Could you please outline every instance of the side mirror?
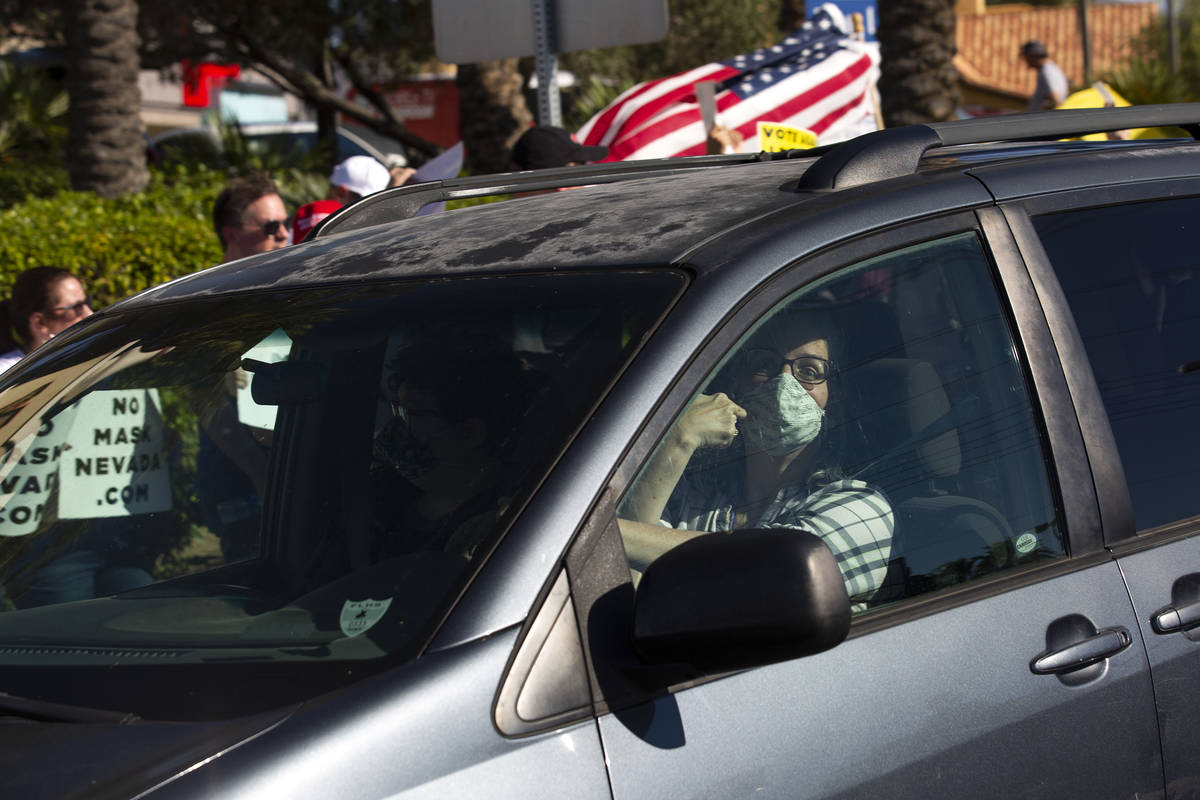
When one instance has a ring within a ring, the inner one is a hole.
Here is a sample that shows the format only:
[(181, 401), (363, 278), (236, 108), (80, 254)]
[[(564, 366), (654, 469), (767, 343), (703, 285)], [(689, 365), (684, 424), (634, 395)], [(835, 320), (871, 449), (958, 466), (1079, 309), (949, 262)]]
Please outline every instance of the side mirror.
[(799, 530), (753, 529), (696, 537), (668, 551), (648, 566), (637, 589), (634, 616), (634, 647), (646, 663), (683, 663), (708, 673), (757, 666), (814, 654), (834, 647), (845, 639), (850, 627), (850, 603), (840, 570), (830, 549), (816, 535)]

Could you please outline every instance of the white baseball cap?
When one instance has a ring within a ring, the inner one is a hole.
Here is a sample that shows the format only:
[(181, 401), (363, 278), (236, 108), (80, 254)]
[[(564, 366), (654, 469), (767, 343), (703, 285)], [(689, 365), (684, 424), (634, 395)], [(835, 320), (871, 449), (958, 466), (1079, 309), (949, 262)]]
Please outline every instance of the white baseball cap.
[(369, 156), (351, 156), (336, 166), (329, 179), (333, 185), (343, 187), (352, 192), (361, 196), (366, 196), (387, 188), (390, 178), (389, 170), (377, 160)]

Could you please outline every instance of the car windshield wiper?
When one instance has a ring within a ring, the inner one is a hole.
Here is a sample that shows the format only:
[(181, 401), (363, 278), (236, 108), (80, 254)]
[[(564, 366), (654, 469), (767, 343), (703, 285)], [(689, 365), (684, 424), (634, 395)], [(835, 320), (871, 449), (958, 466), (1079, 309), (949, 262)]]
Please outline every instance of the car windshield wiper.
[(93, 708), (20, 697), (0, 692), (0, 716), (16, 716), (31, 720), (51, 722), (106, 723), (128, 724), (141, 721), (140, 717), (132, 713)]

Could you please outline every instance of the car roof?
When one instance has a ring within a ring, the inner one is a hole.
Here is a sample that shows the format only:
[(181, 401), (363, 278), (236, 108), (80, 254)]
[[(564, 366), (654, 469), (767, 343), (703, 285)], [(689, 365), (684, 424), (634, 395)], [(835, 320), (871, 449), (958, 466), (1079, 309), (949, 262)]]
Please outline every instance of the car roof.
[[(1013, 196), (1032, 183), (1042, 192), (1079, 181), (1089, 169), (1096, 183), (1131, 178), (1138, 172), (1112, 170), (1114, 158), (1130, 162), (1129, 153), (1171, 152), (1182, 147), (1194, 161), (1198, 146), (1175, 141), (1101, 142), (1020, 141), (983, 144), (970, 139), (1015, 130), (1025, 133), (1012, 139), (1061, 138), (1061, 132), (1144, 125), (1148, 112), (1116, 114), (1131, 109), (1088, 109), (1082, 115), (1064, 111), (1027, 115), (962, 131), (960, 123), (892, 129), (816, 151), (819, 158), (795, 153), (765, 161), (753, 156), (671, 159), (670, 163), (610, 164), (484, 177), (389, 190), (363, 199), (330, 217), (314, 241), (217, 267), (146, 292), (137, 302), (230, 292), (401, 278), (659, 266), (686, 263), (699, 270), (716, 270), (749, 244), (739, 231), (749, 226), (778, 227), (781, 210), (803, 206), (802, 217), (838, 221), (853, 234), (855, 213), (882, 226), (911, 215), (979, 204), (994, 199), (977, 177), (987, 172), (1001, 186), (1007, 173), (1025, 176), (1004, 190)], [(468, 195), (479, 186), (498, 191), (571, 187), (575, 182), (593, 185), (404, 219), (427, 202)], [(1154, 120), (1200, 119), (1200, 104), (1181, 104), (1148, 114)], [(1154, 166), (1153, 158), (1140, 161), (1147, 179), (1172, 174), (1176, 166)], [(812, 247), (839, 233), (840, 227), (814, 225)]]
[(155, 300), (187, 294), (274, 288), (368, 278), (381, 279), (415, 276), (485, 274), (579, 268), (662, 265), (672, 263), (701, 239), (744, 220), (801, 200), (794, 194), (780, 190), (780, 183), (789, 175), (762, 163), (740, 172), (734, 181), (714, 170), (625, 183), (583, 187), (562, 192), (459, 209), (386, 223), (243, 259), (177, 281), (157, 291)]

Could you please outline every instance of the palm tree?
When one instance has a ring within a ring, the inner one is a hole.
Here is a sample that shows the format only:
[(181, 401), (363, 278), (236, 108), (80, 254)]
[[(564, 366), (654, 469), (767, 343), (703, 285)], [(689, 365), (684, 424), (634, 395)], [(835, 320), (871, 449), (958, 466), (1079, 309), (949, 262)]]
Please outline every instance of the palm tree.
[(952, 62), (955, 51), (955, 14), (953, 0), (881, 0), (879, 7), (880, 22), (878, 31), (882, 60), (879, 86), (884, 123), (893, 126), (952, 119), (959, 104), (958, 76)]
[(140, 110), (138, 39), (137, 28), (138, 0), (70, 0), (67, 22), (68, 92), (70, 98), (67, 161), (72, 186), (78, 190), (89, 190), (110, 197), (143, 189), (149, 180)]

